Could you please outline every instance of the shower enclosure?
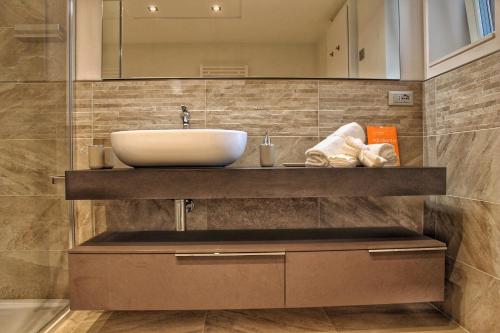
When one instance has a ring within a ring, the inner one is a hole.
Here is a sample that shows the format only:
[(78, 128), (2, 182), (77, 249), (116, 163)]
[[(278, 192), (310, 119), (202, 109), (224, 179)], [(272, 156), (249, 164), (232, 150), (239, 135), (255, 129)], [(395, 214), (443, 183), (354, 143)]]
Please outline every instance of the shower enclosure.
[(71, 246), (74, 236), (72, 205), (64, 200), (64, 189), (62, 184), (52, 184), (50, 177), (61, 174), (72, 167), (71, 140), (72, 129), (70, 125), (72, 92), (72, 20), (72, 0), (1, 0), (0, 5), (0, 270), (0, 331), (13, 333), (18, 332), (27, 333), (43, 331), (52, 322), (67, 311), (67, 249)]

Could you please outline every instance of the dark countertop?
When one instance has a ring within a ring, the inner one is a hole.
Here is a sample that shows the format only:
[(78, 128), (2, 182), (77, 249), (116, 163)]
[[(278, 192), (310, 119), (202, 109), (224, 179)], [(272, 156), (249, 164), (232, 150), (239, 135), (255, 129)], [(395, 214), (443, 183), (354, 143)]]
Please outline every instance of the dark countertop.
[(367, 168), (318, 168), (310, 167), (234, 168), (150, 168), (66, 171), (66, 199), (71, 200), (86, 200), (99, 199), (104, 200), (137, 199), (213, 199), (236, 198), (272, 198), (353, 196), (399, 196), (422, 195), (446, 195), (446, 168), (429, 167)]
[(144, 231), (122, 232), (105, 232), (70, 250), (70, 253), (171, 253), (196, 252), (257, 252), (280, 251), (321, 251), (402, 248), (445, 248), (445, 244), (402, 227), (372, 227), (368, 228), (303, 229), (249, 230), (211, 230), (178, 232), (174, 231)]

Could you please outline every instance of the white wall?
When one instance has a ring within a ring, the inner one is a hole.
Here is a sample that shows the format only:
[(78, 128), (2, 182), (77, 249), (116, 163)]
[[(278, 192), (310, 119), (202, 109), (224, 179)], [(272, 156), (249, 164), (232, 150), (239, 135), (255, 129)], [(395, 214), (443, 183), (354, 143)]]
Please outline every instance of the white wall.
[(102, 78), (120, 78), (120, 59), (121, 47), (120, 42), (121, 28), (120, 30), (121, 21), (120, 17), (121, 13), (121, 4), (119, 0), (103, 1), (103, 13), (104, 17), (102, 25), (103, 25), (103, 34), (102, 39), (103, 43), (102, 48)]
[(357, 2), (357, 16), (358, 26), (357, 45), (358, 51), (364, 49), (365, 55), (365, 59), (358, 61), (358, 76), (364, 78), (378, 78), (385, 77), (386, 73), (386, 57), (385, 46), (386, 42), (385, 21), (385, 0), (365, 0)]
[(424, 80), (425, 76), (424, 53), (424, 45), (423, 0), (399, 0), (400, 22), (400, 54), (401, 80)]
[(305, 77), (315, 77), (317, 72), (316, 44), (221, 44), (173, 44), (142, 44), (124, 45), (123, 49), (122, 68), (124, 77), (152, 77), (156, 76), (173, 77), (199, 77), (199, 65), (227, 65), (232, 66), (249, 65), (249, 76), (267, 76), (278, 77), (282, 76)]
[(77, 0), (76, 5), (76, 33), (75, 60), (76, 80), (101, 80), (102, 28), (102, 0)]

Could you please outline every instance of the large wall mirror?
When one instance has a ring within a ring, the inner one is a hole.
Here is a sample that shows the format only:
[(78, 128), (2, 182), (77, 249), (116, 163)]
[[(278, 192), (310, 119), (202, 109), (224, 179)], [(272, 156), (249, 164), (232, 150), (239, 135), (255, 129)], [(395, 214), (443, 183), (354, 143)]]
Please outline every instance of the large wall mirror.
[(132, 0), (103, 0), (103, 56), (102, 75), (104, 79), (158, 77), (280, 77), (303, 78), (355, 78), (400, 79), (399, 38), (399, 0)]
[(436, 65), (494, 37), (495, 25), (495, 0), (427, 0), (428, 40), (428, 57), (430, 66)]

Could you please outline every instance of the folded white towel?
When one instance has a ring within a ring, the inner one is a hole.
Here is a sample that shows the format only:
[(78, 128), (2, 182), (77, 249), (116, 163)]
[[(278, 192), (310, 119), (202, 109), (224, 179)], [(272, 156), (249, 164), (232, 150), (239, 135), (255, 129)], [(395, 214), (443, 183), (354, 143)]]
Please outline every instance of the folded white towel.
[(352, 122), (354, 123), (347, 124), (341, 127), (332, 134), (312, 148), (306, 151), (306, 165), (311, 166), (316, 166), (325, 167), (330, 165), (329, 158), (334, 156), (343, 154), (346, 155), (352, 155), (352, 149), (345, 145), (345, 137), (354, 137), (364, 142), (366, 138), (363, 128), (359, 124)]
[(329, 157), (328, 159), (330, 166), (337, 168), (340, 168), (355, 167), (358, 165), (359, 161), (357, 157), (350, 156), (350, 155), (343, 154), (340, 154)]
[(368, 167), (383, 167), (387, 163), (386, 159), (374, 153), (370, 150), (369, 145), (365, 145), (362, 141), (356, 138), (352, 137), (346, 137), (345, 142), (346, 146), (349, 146), (352, 150), (357, 152), (357, 157), (362, 164)]
[(383, 144), (369, 144), (368, 147), (371, 152), (387, 160), (387, 161), (384, 166), (397, 166), (398, 164), (398, 159), (394, 146), (391, 144), (385, 143), (381, 143)]

